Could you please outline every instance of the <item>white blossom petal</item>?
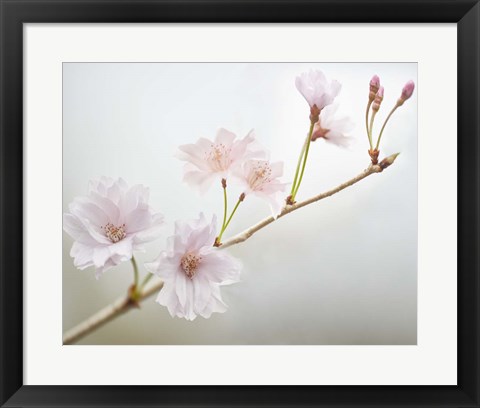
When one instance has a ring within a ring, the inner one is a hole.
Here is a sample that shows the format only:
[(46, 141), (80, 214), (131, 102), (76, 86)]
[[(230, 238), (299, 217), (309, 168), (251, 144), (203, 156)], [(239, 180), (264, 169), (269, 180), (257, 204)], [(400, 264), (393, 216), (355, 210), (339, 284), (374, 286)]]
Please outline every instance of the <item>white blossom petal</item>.
[(354, 127), (353, 123), (348, 117), (337, 118), (336, 113), (338, 109), (338, 105), (329, 105), (323, 109), (320, 115), (319, 120), (315, 125), (312, 137), (312, 142), (319, 138), (323, 138), (328, 142), (341, 147), (349, 147), (353, 140), (352, 138), (347, 135)]
[(81, 270), (93, 265), (93, 247), (86, 245), (76, 241), (72, 246), (70, 254), (74, 259), (74, 265)]
[(223, 128), (219, 128), (217, 132), (215, 139), (215, 143), (218, 143), (223, 144), (229, 147), (233, 145), (236, 136), (234, 133), (227, 130)]
[(310, 107), (316, 105), (319, 110), (321, 110), (326, 106), (331, 104), (339, 93), (341, 89), (341, 85), (338, 81), (334, 80), (330, 82), (328, 81), (322, 71), (318, 70), (310, 70), (312, 71), (302, 73), (299, 77), (296, 78), (295, 84), (298, 91), (304, 96)]

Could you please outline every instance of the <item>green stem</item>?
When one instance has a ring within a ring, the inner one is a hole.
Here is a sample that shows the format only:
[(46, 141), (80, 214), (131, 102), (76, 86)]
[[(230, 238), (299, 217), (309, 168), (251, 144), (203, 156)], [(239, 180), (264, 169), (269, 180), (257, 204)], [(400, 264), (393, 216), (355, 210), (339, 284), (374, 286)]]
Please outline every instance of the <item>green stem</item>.
[(384, 123), (382, 126), (377, 142), (375, 150), (378, 150), (381, 138), (386, 125), (388, 121), (392, 115), (398, 107), (398, 105), (395, 105), (393, 109), (391, 110)]
[(243, 195), (244, 197), (243, 193), (238, 200), (233, 210), (224, 226), (223, 226), (219, 235), (217, 239), (219, 243), (221, 243), (221, 239), (223, 234), (227, 228), (233, 217), (236, 211), (240, 204), (243, 200)]
[(134, 287), (137, 288), (138, 286), (139, 277), (138, 266), (136, 261), (134, 257), (135, 256), (132, 256), (131, 261), (133, 267), (134, 275)]
[(370, 147), (371, 150), (373, 148), (372, 141), (371, 133), (370, 132), (368, 120), (369, 116), (370, 107), (373, 101), (369, 100), (366, 111), (366, 129)]
[(370, 144), (371, 148), (372, 146), (372, 141), (373, 125), (374, 121), (377, 111), (373, 111), (370, 121), (370, 124), (368, 136)]
[(224, 227), (226, 222), (228, 208), (227, 210), (227, 193), (226, 184), (224, 188), (223, 186), (224, 200), (224, 213), (222, 227), (222, 231)]
[(309, 151), (310, 146), (311, 142), (311, 138), (313, 131), (314, 127), (314, 123), (312, 122), (311, 121), (308, 137), (305, 148), (305, 152), (303, 162), (302, 168), (300, 174), (297, 185), (294, 192), (293, 193), (291, 200), (294, 201), (302, 181), (305, 169)]
[(154, 275), (152, 273), (148, 273), (145, 277), (140, 285), (139, 290), (140, 293), (141, 291)]
[(309, 136), (308, 139), (306, 139), (303, 145), (301, 152), (299, 156), (294, 179), (292, 186), (291, 192), (291, 196), (293, 197), (295, 190), (300, 168), (305, 151), (308, 140), (311, 136)]
[(134, 277), (134, 282), (129, 291), (129, 296), (132, 301), (135, 302), (139, 299), (140, 295), (140, 289), (138, 285), (139, 279), (139, 275), (138, 266), (136, 261), (133, 255), (132, 254), (131, 262), (133, 267)]

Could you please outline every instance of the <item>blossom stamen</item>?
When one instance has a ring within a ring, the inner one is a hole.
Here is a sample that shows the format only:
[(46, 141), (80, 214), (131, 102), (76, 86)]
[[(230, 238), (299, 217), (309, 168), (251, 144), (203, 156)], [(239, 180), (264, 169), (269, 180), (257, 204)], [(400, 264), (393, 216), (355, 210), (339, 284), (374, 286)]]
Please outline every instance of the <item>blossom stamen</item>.
[(224, 143), (217, 143), (216, 144), (212, 144), (210, 150), (205, 153), (205, 159), (211, 169), (216, 172), (227, 171), (232, 162), (230, 156), (232, 149), (227, 147)]
[(181, 259), (181, 266), (186, 275), (192, 280), (195, 275), (197, 270), (200, 263), (202, 259), (202, 257), (191, 253), (186, 253)]
[(117, 227), (110, 223), (108, 223), (101, 229), (104, 229), (106, 236), (114, 243), (116, 243), (125, 238), (126, 236), (125, 228), (125, 224), (121, 224), (123, 225)]
[(262, 191), (264, 184), (271, 182), (271, 178), (272, 170), (268, 162), (264, 162), (258, 161), (252, 170), (248, 179), (248, 183), (251, 189), (255, 191)]

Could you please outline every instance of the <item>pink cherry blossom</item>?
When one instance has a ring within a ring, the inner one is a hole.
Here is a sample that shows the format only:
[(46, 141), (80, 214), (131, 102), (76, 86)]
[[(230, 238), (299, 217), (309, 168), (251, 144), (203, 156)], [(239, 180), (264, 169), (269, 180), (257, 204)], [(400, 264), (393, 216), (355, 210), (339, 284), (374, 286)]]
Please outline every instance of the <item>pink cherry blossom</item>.
[(322, 71), (318, 70), (310, 70), (309, 72), (302, 73), (296, 80), (295, 84), (298, 90), (304, 97), (312, 109), (315, 105), (320, 111), (326, 106), (331, 104), (339, 93), (341, 89), (341, 85), (337, 80), (328, 81)]
[(314, 129), (312, 135), (312, 141), (322, 138), (328, 142), (343, 147), (348, 147), (353, 139), (345, 134), (349, 133), (353, 128), (353, 124), (349, 118), (345, 117), (339, 119), (335, 118), (335, 115), (339, 105), (331, 105), (323, 109), (318, 122), (314, 125)]
[(252, 195), (256, 196), (266, 201), (270, 204), (272, 215), (276, 218), (279, 214), (283, 204), (284, 198), (282, 194), (288, 184), (280, 182), (279, 177), (283, 176), (283, 163), (279, 162), (271, 163), (267, 160), (261, 160), (253, 159), (245, 162), (241, 168), (236, 173), (237, 178), (239, 179), (244, 189), (245, 196)]
[(131, 259), (133, 252), (143, 250), (142, 244), (152, 241), (158, 237), (163, 221), (163, 215), (154, 212), (148, 204), (149, 189), (139, 184), (129, 188), (126, 182), (122, 179), (115, 180), (104, 177), (90, 182), (88, 196), (78, 197), (69, 205), (69, 212), (63, 215), (63, 228), (74, 240), (70, 253), (74, 260), (74, 265), (81, 270), (91, 266), (95, 266), (97, 278), (108, 269), (124, 261)]
[(167, 247), (154, 262), (145, 264), (146, 269), (160, 277), (165, 282), (156, 300), (160, 304), (167, 307), (171, 316), (193, 320), (199, 315), (205, 318), (209, 318), (213, 312), (224, 313), (227, 308), (221, 297), (220, 286), (233, 283), (239, 281), (240, 269), (240, 263), (224, 251), (213, 247), (216, 235), (216, 220), (214, 216), (211, 223), (207, 222), (203, 214), (200, 214), (200, 218), (189, 223), (177, 221), (175, 225), (175, 234), (167, 241)]
[(236, 135), (228, 130), (221, 128), (217, 133), (214, 142), (205, 138), (201, 138), (194, 144), (181, 145), (177, 157), (182, 160), (187, 162), (184, 167), (184, 181), (194, 187), (198, 187), (201, 193), (206, 191), (215, 180), (227, 179), (231, 172), (245, 160), (250, 158), (259, 157), (263, 157), (263, 152), (255, 140), (253, 130), (248, 133), (243, 139), (237, 140)]

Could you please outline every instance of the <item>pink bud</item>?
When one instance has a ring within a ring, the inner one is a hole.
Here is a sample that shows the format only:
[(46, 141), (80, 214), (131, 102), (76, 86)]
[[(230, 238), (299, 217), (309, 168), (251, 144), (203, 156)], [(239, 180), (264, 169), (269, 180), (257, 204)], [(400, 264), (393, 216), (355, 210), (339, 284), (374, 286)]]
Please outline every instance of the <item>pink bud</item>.
[(402, 99), (406, 100), (410, 98), (412, 96), (415, 86), (414, 82), (410, 80), (410, 81), (407, 82), (402, 91)]
[(403, 105), (404, 102), (412, 96), (415, 86), (414, 82), (410, 80), (405, 85), (402, 90), (402, 92), (400, 97), (397, 102), (399, 106)]
[(375, 75), (371, 78), (370, 83), (370, 88), (369, 98), (372, 102), (380, 86), (380, 80), (378, 76), (376, 75)]
[(380, 86), (380, 78), (376, 75), (375, 75), (371, 78), (370, 83), (370, 87), (374, 87), (377, 91)]
[(374, 111), (378, 111), (383, 100), (384, 92), (384, 87), (382, 86), (380, 86), (377, 93), (376, 93), (372, 107), (373, 112)]

